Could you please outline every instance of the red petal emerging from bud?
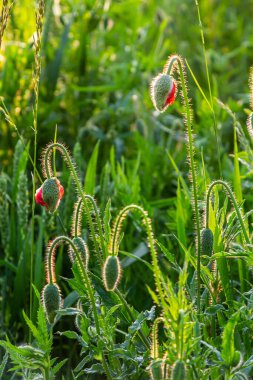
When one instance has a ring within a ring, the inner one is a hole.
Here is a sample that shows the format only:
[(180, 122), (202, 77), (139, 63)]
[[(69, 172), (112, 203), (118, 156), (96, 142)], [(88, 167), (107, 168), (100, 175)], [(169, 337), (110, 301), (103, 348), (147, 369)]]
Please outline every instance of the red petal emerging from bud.
[(177, 89), (175, 82), (173, 81), (172, 87), (166, 99), (164, 106), (165, 107), (174, 103), (176, 95)]
[(36, 191), (35, 198), (36, 203), (41, 204), (41, 205), (46, 207), (48, 211), (52, 213), (53, 212), (58, 208), (60, 201), (62, 198), (64, 194), (64, 189), (60, 182), (57, 178), (52, 178), (45, 180), (45, 181), (41, 187)]
[(37, 204), (41, 204), (42, 206), (46, 206), (46, 204), (43, 200), (42, 193), (42, 187), (44, 186), (42, 186), (38, 189), (37, 190), (35, 194), (35, 200)]
[(59, 180), (57, 178), (56, 181), (59, 191), (59, 193), (58, 197), (60, 201), (61, 200), (64, 194), (64, 187), (61, 185)]

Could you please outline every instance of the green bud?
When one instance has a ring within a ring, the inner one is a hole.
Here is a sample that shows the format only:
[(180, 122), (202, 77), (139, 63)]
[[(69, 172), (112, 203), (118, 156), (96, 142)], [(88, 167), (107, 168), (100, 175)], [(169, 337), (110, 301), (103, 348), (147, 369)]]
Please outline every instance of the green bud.
[(170, 105), (174, 102), (176, 95), (177, 90), (176, 85), (174, 80), (170, 75), (166, 74), (159, 74), (152, 80), (151, 87), (151, 98), (155, 108), (160, 112), (164, 112), (167, 108)]
[(108, 256), (104, 264), (103, 268), (103, 272), (102, 274), (104, 285), (107, 291), (112, 291), (116, 289), (118, 285), (120, 279), (121, 273), (121, 269), (119, 260), (117, 256)]
[(152, 362), (148, 369), (150, 369), (149, 370), (151, 377), (152, 380), (163, 380), (164, 378), (164, 364), (162, 359), (157, 359), (153, 361)]
[(177, 360), (174, 365), (172, 370), (171, 379), (172, 380), (185, 380), (186, 378), (186, 371), (184, 361), (180, 360)]
[(42, 301), (45, 312), (49, 323), (53, 324), (56, 315), (56, 311), (60, 309), (62, 304), (62, 302), (60, 290), (59, 286), (55, 283), (50, 283), (45, 286), (42, 291)]
[[(84, 240), (80, 237), (74, 237), (72, 240), (72, 241), (76, 248), (78, 252), (79, 252), (85, 267), (87, 268), (88, 266), (89, 255), (89, 251), (87, 246)], [(70, 248), (69, 255), (70, 255), (70, 259), (72, 263), (75, 261), (75, 253), (72, 248)]]
[(201, 230), (201, 236), (200, 243), (201, 255), (211, 256), (212, 255), (213, 247), (213, 235), (212, 231), (208, 228), (205, 228)]

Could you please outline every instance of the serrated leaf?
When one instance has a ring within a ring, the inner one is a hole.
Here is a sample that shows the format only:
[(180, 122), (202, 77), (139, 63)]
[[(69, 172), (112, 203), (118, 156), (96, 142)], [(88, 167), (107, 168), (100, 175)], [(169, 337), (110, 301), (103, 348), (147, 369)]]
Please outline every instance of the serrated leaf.
[(52, 370), (52, 371), (54, 375), (58, 373), (56, 372), (60, 372), (59, 371), (68, 360), (67, 358), (65, 359), (64, 359), (53, 367)]
[(233, 360), (235, 351), (234, 342), (234, 335), (235, 327), (238, 321), (239, 315), (239, 313), (235, 313), (229, 320), (226, 325), (223, 332), (222, 341), (222, 348), (221, 355), (226, 365), (231, 365)]
[(91, 157), (88, 164), (85, 179), (85, 191), (87, 194), (94, 195), (95, 191), (96, 170), (97, 166), (97, 162), (99, 147), (99, 142), (98, 142), (95, 147), (94, 149)]

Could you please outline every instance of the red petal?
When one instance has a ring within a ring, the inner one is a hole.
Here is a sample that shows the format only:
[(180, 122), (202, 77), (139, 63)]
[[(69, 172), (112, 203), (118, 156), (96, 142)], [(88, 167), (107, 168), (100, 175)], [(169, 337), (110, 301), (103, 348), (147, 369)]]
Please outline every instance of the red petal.
[(168, 105), (174, 104), (173, 103), (175, 100), (176, 94), (176, 90), (177, 90), (175, 82), (173, 81), (172, 87), (170, 92), (169, 93), (164, 105), (164, 107)]
[(35, 200), (37, 204), (41, 204), (42, 206), (46, 206), (46, 204), (43, 200), (42, 193), (42, 186), (38, 189), (37, 190), (35, 194)]
[(64, 194), (64, 187), (61, 185), (59, 180), (57, 178), (56, 181), (58, 188), (59, 193), (58, 195), (58, 199), (61, 200)]

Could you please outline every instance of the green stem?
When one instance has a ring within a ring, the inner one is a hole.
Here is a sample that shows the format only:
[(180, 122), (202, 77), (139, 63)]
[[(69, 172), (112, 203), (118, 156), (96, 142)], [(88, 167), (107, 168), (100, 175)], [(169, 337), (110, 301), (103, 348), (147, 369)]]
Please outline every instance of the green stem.
[(211, 194), (214, 187), (218, 185), (222, 185), (225, 189), (225, 190), (229, 197), (233, 205), (239, 221), (245, 241), (249, 245), (251, 244), (250, 239), (246, 230), (246, 228), (243, 221), (243, 217), (234, 194), (230, 187), (225, 181), (221, 180), (217, 180), (213, 182), (212, 182), (209, 187), (207, 191), (206, 200), (206, 228), (210, 227), (209, 226), (209, 218), (210, 200)]
[(97, 334), (100, 335), (100, 331), (99, 320), (97, 311), (95, 301), (94, 295), (92, 291), (92, 286), (88, 275), (84, 267), (82, 259), (78, 251), (72, 241), (68, 237), (64, 236), (60, 236), (55, 238), (51, 244), (50, 247), (47, 258), (47, 266), (49, 273), (49, 283), (53, 283), (55, 278), (54, 265), (54, 255), (56, 247), (60, 244), (65, 242), (70, 245), (74, 252), (77, 259), (77, 263), (85, 284), (87, 289), (88, 295), (91, 303)]
[(159, 347), (158, 336), (158, 326), (160, 323), (164, 323), (164, 319), (163, 317), (160, 317), (156, 318), (153, 324), (152, 331), (152, 340), (151, 351), (151, 355), (152, 359), (156, 359), (155, 360), (159, 358), (159, 352), (158, 345)]
[(155, 282), (160, 300), (165, 312), (167, 310), (167, 306), (165, 300), (164, 293), (162, 287), (161, 280), (160, 275), (161, 277), (155, 246), (153, 233), (152, 229), (151, 222), (145, 210), (144, 210), (139, 206), (133, 204), (127, 206), (121, 210), (117, 218), (112, 231), (112, 236), (111, 241), (112, 241), (110, 250), (112, 251), (111, 254), (117, 256), (119, 247), (119, 238), (123, 222), (129, 212), (135, 210), (140, 212), (142, 216), (143, 220), (143, 224), (146, 228), (147, 238), (149, 244), (153, 265), (154, 269), (153, 270)]
[[(98, 209), (95, 201), (93, 197), (85, 193), (84, 197), (91, 202), (95, 216), (96, 224), (97, 224), (100, 241), (102, 253), (103, 253), (103, 259), (105, 260), (107, 256), (107, 248), (104, 241), (104, 236), (103, 229)], [(74, 225), (74, 229), (75, 237), (79, 236), (78, 235), (78, 229), (80, 225), (82, 214), (83, 199), (80, 199), (77, 204)], [(100, 254), (99, 257), (101, 266), (104, 265)]]
[(193, 138), (191, 126), (191, 111), (188, 97), (187, 92), (186, 81), (184, 71), (184, 65), (182, 60), (179, 56), (175, 55), (169, 59), (164, 68), (164, 72), (169, 74), (173, 73), (176, 64), (179, 71), (180, 79), (182, 90), (182, 94), (186, 115), (185, 119), (187, 128), (188, 144), (189, 165), (190, 169), (190, 173), (192, 181), (193, 195), (193, 203), (197, 237), (196, 241), (197, 259), (197, 303), (198, 315), (200, 312), (200, 224), (198, 208), (198, 187), (196, 171), (194, 159), (194, 151)]
[(205, 44), (205, 40), (201, 17), (199, 5), (197, 0), (195, 0), (196, 7), (197, 9), (200, 32), (202, 44), (203, 53), (204, 57), (205, 67), (208, 85), (209, 95), (210, 99), (212, 116), (216, 142), (217, 146), (217, 154), (218, 158), (219, 174), (222, 179), (222, 174), (221, 161), (220, 156), (221, 158), (220, 149), (220, 145), (218, 139), (218, 134), (216, 116), (214, 110), (213, 99), (211, 85), (209, 71), (208, 67), (206, 51)]
[[(116, 289), (115, 292), (126, 309), (132, 322), (135, 322), (135, 319), (129, 306), (124, 298), (124, 297), (118, 289)], [(150, 346), (149, 347), (149, 342), (145, 335), (143, 334), (142, 330), (139, 330), (138, 333), (139, 336), (146, 348), (149, 350)]]
[(102, 351), (102, 361), (103, 365), (107, 378), (107, 380), (111, 380), (112, 378), (110, 371), (110, 370), (106, 361), (104, 353)]
[(60, 152), (67, 164), (69, 168), (74, 180), (79, 194), (82, 200), (85, 210), (88, 221), (89, 227), (91, 232), (92, 238), (96, 253), (99, 258), (100, 255), (99, 246), (97, 242), (96, 235), (92, 219), (85, 195), (83, 191), (75, 169), (74, 165), (66, 148), (63, 144), (57, 143), (50, 143), (47, 147), (44, 153), (42, 162), (44, 175), (48, 178), (51, 178), (53, 175), (53, 171), (51, 165), (51, 161), (52, 153), (55, 147)]

